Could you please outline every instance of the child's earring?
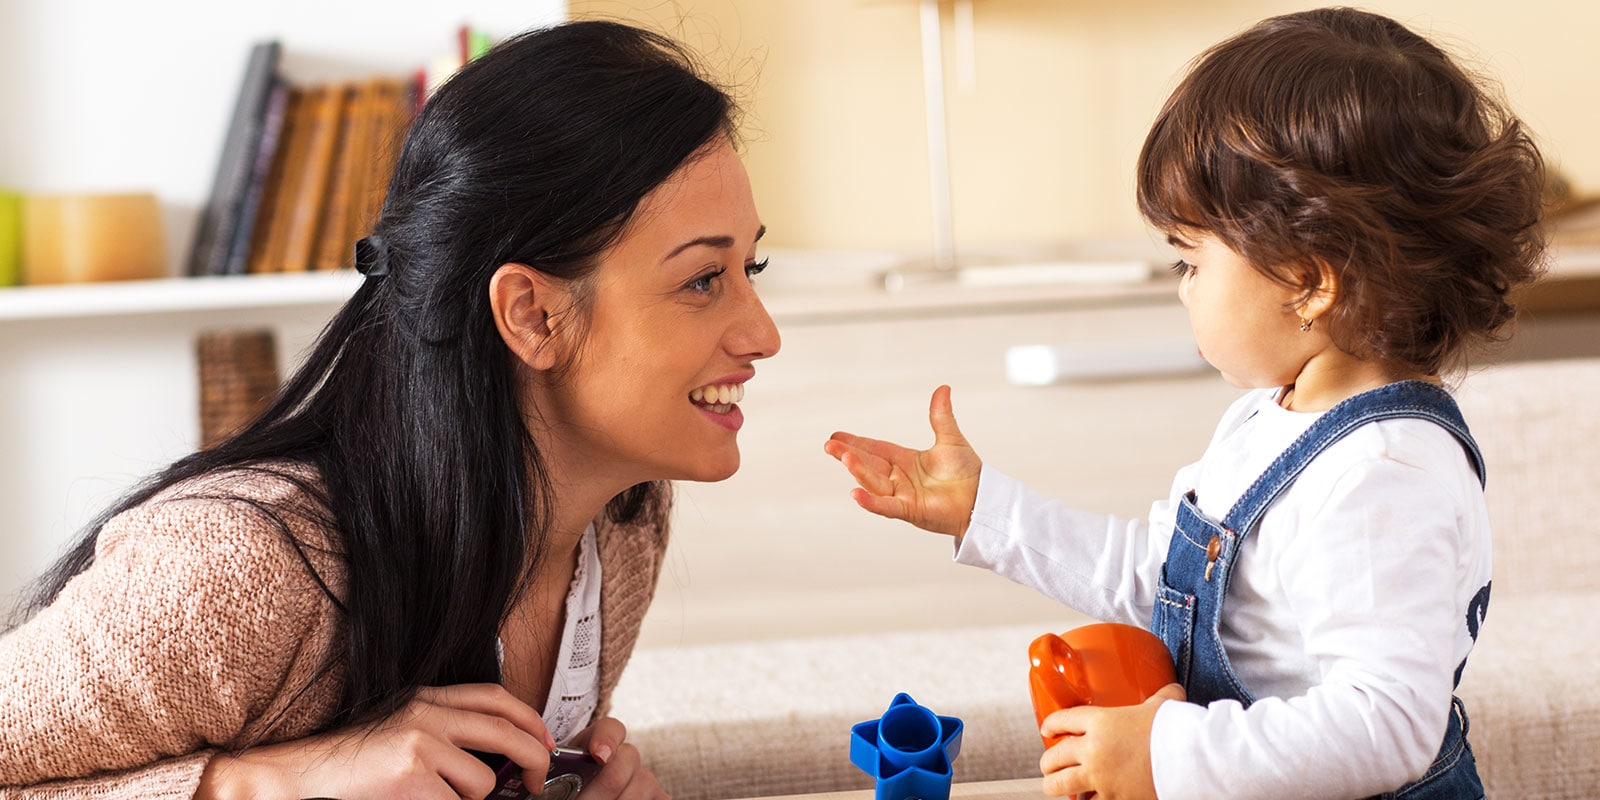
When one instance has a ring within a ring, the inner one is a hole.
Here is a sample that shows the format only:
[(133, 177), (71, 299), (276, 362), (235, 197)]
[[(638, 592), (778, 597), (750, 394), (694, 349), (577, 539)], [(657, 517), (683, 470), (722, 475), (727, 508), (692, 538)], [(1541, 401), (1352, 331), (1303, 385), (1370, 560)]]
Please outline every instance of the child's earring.
[(1302, 332), (1309, 332), (1312, 328), (1314, 321), (1303, 317), (1300, 318), (1299, 330)]

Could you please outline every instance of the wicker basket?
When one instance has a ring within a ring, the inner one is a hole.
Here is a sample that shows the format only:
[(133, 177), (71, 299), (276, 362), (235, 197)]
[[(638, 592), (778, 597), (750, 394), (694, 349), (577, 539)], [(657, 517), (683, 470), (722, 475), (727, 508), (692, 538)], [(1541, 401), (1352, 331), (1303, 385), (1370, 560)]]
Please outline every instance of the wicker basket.
[(264, 409), (278, 388), (279, 383), (274, 332), (269, 329), (227, 329), (200, 332), (196, 342), (200, 394), (199, 411), (201, 447), (208, 448), (222, 441), (256, 418)]

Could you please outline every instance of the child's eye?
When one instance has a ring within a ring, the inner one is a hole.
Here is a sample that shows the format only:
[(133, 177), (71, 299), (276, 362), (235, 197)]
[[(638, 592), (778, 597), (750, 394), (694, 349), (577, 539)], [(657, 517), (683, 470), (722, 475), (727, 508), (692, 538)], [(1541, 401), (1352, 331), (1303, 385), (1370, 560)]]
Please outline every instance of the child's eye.
[(745, 265), (745, 272), (747, 276), (752, 278), (765, 270), (770, 262), (770, 257), (757, 262), (753, 262)]
[(1181, 259), (1174, 262), (1170, 267), (1173, 273), (1180, 277), (1182, 277), (1193, 271), (1193, 266), (1187, 262)]

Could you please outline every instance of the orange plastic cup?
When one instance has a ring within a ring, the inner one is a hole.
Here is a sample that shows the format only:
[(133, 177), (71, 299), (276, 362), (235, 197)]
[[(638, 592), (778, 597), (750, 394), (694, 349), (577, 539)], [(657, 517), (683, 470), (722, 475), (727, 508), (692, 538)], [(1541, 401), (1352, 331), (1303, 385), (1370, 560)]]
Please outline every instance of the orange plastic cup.
[[(1029, 646), (1030, 662), (1029, 685), (1037, 721), (1041, 726), (1046, 717), (1058, 710), (1083, 705), (1093, 705), (1106, 707), (1136, 705), (1147, 700), (1163, 687), (1175, 681), (1174, 663), (1169, 650), (1159, 637), (1139, 627), (1118, 623), (1096, 623), (1075, 628), (1060, 635), (1047, 633), (1035, 639)], [(1066, 736), (1043, 737), (1045, 747), (1053, 746)]]

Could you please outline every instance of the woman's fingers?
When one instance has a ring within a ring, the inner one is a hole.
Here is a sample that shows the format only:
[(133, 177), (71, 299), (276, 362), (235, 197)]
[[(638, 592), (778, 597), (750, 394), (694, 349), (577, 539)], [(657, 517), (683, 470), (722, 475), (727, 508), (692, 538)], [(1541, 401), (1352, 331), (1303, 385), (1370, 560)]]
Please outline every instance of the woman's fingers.
[(625, 741), (626, 730), (622, 723), (614, 718), (606, 717), (597, 720), (577, 738), (604, 766), (584, 794), (585, 800), (666, 800), (666, 796), (654, 774), (643, 766), (640, 752), (635, 746)]
[(417, 698), (432, 704), (502, 717), (533, 736), (546, 745), (548, 749), (555, 749), (556, 743), (539, 714), (530, 706), (518, 699), (500, 684), (466, 684), (438, 687), (424, 687), (418, 690)]
[(579, 743), (598, 761), (603, 764), (608, 764), (617, 749), (626, 741), (626, 729), (621, 721), (611, 717), (601, 717), (592, 723), (578, 738)]
[[(526, 718), (520, 724), (508, 718), (503, 698), (478, 686), (434, 687), (419, 692), (413, 704), (416, 709), (408, 724), (452, 746), (453, 750), (472, 762), (484, 763), (464, 751), (469, 750), (502, 755), (519, 765), (530, 775), (544, 775), (548, 770), (551, 750), (555, 746), (545, 744), (550, 734), (535, 713), (537, 735), (527, 730)], [(505, 696), (518, 705), (523, 705), (506, 691)], [(495, 686), (502, 693), (503, 688)]]
[(453, 796), (475, 800), (486, 798), (494, 791), (497, 777), (495, 772), (488, 764), (458, 747), (442, 746), (435, 749), (430, 755), (428, 764), (432, 771), (451, 791)]
[(593, 784), (595, 800), (663, 800), (665, 794), (655, 776), (643, 766), (641, 755), (636, 747), (627, 743), (618, 744)]

